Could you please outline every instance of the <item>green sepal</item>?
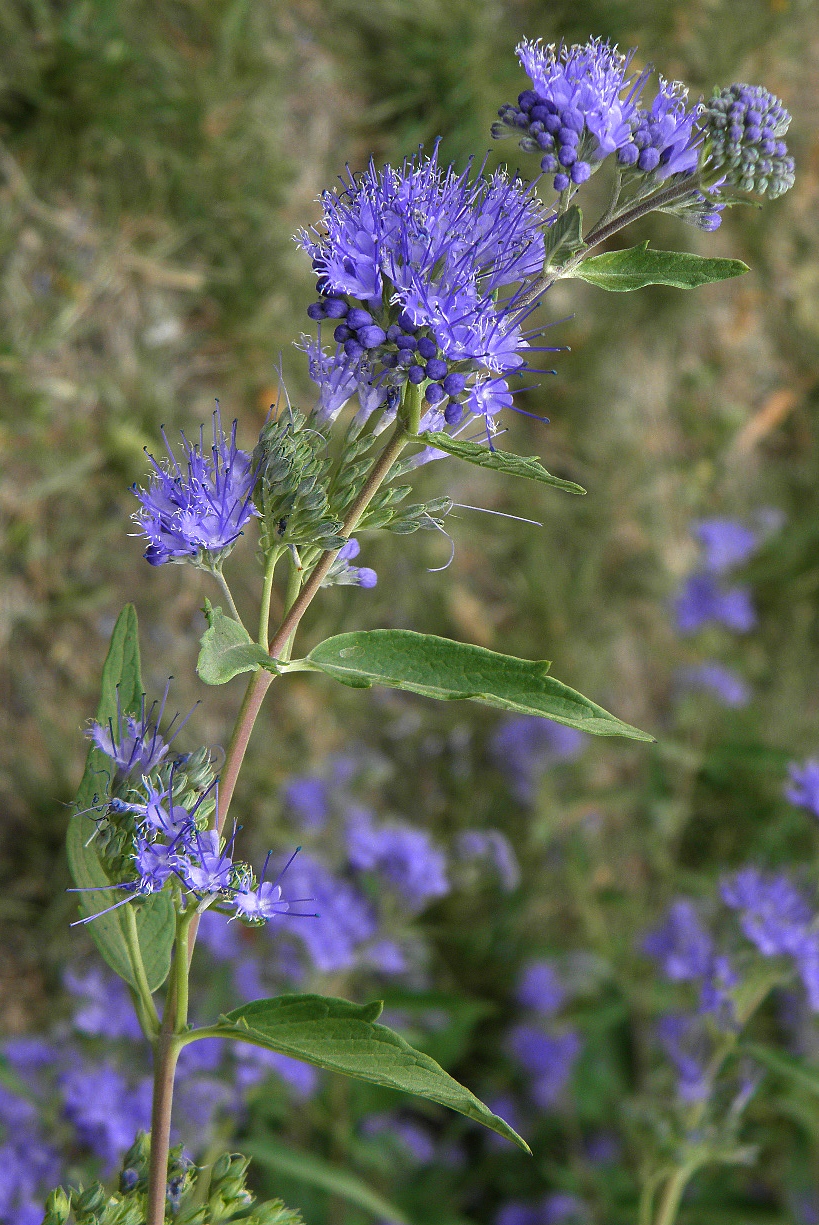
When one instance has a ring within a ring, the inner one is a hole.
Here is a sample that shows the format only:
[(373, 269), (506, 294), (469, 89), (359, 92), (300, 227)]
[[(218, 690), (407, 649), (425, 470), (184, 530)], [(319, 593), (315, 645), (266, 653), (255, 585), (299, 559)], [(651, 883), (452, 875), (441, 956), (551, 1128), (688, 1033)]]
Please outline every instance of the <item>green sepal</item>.
[(647, 241), (634, 247), (588, 257), (578, 264), (569, 275), (611, 292), (628, 292), (650, 285), (659, 285), (687, 289), (731, 278), (749, 272), (748, 266), (740, 260), (702, 257), (693, 253), (651, 250)]
[(440, 637), (403, 630), (380, 629), (336, 635), (317, 645), (300, 664), (320, 670), (350, 687), (367, 688), (377, 683), (442, 700), (470, 699), (492, 707), (518, 713), (541, 716), (595, 735), (618, 736), (650, 742), (655, 738), (621, 721), (590, 700), (548, 675), (548, 661), (529, 661)]
[(264, 648), (252, 640), (244, 626), (234, 619), (225, 615), (219, 606), (214, 608), (206, 598), (203, 611), (208, 623), (208, 628), (200, 639), (200, 651), (196, 668), (200, 680), (209, 685), (222, 685), (238, 674), (264, 667), (273, 672), (278, 672), (276, 663)]
[(308, 994), (254, 1001), (220, 1018), (218, 1025), (203, 1030), (203, 1036), (219, 1036), (243, 1040), (337, 1073), (400, 1091), (412, 1093), (452, 1109), (504, 1136), (528, 1153), (528, 1144), (502, 1119), (491, 1112), (476, 1096), (446, 1073), (433, 1059), (410, 1046), (402, 1037), (376, 1021), (383, 1007), (381, 1001), (362, 1006), (337, 998)]
[[(69, 868), (77, 888), (92, 891), (78, 894), (81, 917), (100, 915), (86, 925), (106, 963), (135, 990), (137, 983), (126, 936), (126, 925), (135, 920), (138, 939), (149, 988), (155, 992), (168, 976), (175, 929), (173, 906), (169, 894), (161, 893), (136, 901), (104, 915), (98, 914), (120, 899), (116, 891), (107, 887), (113, 883), (96, 848), (94, 821), (84, 811), (98, 804), (111, 770), (110, 759), (92, 744), (75, 802), (76, 810), (69, 822), (66, 845)], [(114, 628), (103, 670), (97, 721), (104, 725), (111, 719), (116, 725), (118, 688), (120, 708), (124, 714), (139, 715), (143, 696), (136, 610), (129, 603), (121, 612)]]
[(533, 480), (575, 494), (583, 495), (587, 491), (578, 484), (555, 477), (544, 468), (536, 455), (528, 457), (502, 451), (477, 443), (455, 438), (443, 432), (426, 431), (412, 437), (411, 441), (417, 441), (445, 452), (455, 457), (488, 469)]

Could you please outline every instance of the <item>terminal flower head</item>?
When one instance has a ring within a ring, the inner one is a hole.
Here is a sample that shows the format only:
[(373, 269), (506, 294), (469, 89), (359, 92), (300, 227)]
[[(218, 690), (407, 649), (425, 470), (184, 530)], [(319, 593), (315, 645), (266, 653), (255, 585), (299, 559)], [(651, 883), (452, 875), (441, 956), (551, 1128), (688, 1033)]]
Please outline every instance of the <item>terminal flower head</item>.
[(190, 443), (183, 434), (184, 466), (177, 460), (163, 432), (168, 458), (161, 463), (149, 455), (153, 470), (147, 490), (134, 485), (133, 490), (143, 507), (132, 517), (149, 543), (144, 555), (151, 565), (190, 560), (209, 566), (217, 564), (235, 542), (250, 519), (257, 513), (251, 499), (254, 483), (251, 456), (237, 447), (235, 420), (229, 438), (224, 435), (218, 408), (213, 416), (213, 442), (208, 455), (201, 430), (198, 443)]
[[(437, 147), (429, 158), (419, 154), (398, 167), (370, 165), (360, 176), (349, 173), (340, 190), (324, 192), (322, 224), (297, 236), (298, 243), (312, 257), (320, 298), (308, 308), (308, 316), (319, 325), (319, 340), (303, 339), (311, 376), (319, 388), (318, 423), (331, 423), (354, 393), (359, 396), (361, 422), (377, 411), (393, 418), (401, 395), (410, 384), (423, 389), (423, 429), (463, 428), (476, 415), (488, 422), (511, 398), (505, 379), (528, 370), (526, 360), (533, 338), (522, 330), (527, 310), (520, 308), (518, 285), (542, 271), (544, 210), (530, 188), (519, 179), (499, 173), (473, 175), (471, 163), (463, 173), (438, 165)], [(334, 347), (326, 347), (327, 331), (331, 331)]]
[(541, 153), (541, 170), (553, 177), (553, 186), (559, 193), (586, 181), (606, 156), (632, 144), (632, 121), (649, 72), (628, 75), (633, 52), (623, 55), (607, 41), (593, 38), (583, 45), (544, 44), (540, 41), (523, 40), (517, 48), (518, 57), (533, 86), (520, 93), (517, 107), (508, 103), (499, 110), (500, 122), (493, 125), (492, 136), (519, 135), (524, 151)]

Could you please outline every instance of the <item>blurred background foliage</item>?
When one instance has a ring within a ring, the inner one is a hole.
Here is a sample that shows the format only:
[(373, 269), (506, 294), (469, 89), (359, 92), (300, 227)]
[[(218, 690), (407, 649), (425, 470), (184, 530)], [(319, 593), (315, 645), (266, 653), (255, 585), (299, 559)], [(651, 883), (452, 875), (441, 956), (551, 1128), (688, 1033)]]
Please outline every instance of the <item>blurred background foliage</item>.
[[(430, 464), (417, 478), (419, 492), (543, 521), (542, 529), (462, 509), (448, 521), (457, 549), (433, 533), (380, 541), (363, 558), (380, 572), (375, 591), (331, 591), (305, 624), (305, 640), (364, 623), (438, 632), (553, 663), (556, 675), (659, 739), (654, 748), (596, 741), (575, 767), (548, 774), (535, 804), (517, 806), (509, 797), (485, 749), (496, 720), (478, 708), (360, 694), (295, 680), (274, 688), (256, 733), (240, 790), (243, 823), (261, 848), (277, 837), (283, 779), (333, 753), (364, 745), (390, 763), (380, 802), (445, 836), (467, 825), (503, 823), (529, 878), (513, 899), (497, 906), (486, 895), (431, 910), (426, 923), (440, 978), (454, 989), (501, 1001), (522, 950), (585, 947), (604, 957), (629, 948), (676, 890), (709, 895), (721, 870), (754, 859), (766, 864), (803, 862), (815, 854), (815, 831), (781, 799), (786, 762), (819, 750), (819, 15), (812, 0), (8, 0), (0, 7), (0, 1024), (7, 1034), (36, 1030), (58, 1009), (61, 968), (87, 936), (69, 931), (62, 846), (69, 804), (83, 765), (82, 722), (95, 710), (96, 682), (115, 614), (127, 599), (139, 607), (147, 684), (152, 693), (173, 673), (175, 706), (205, 698), (193, 720), (196, 741), (223, 744), (241, 696), (241, 682), (206, 692), (193, 675), (206, 578), (174, 565), (150, 572), (128, 533), (129, 486), (147, 472), (143, 448), (157, 449), (160, 425), (192, 433), (215, 398), (250, 447), (277, 392), (280, 360), (295, 404), (311, 405), (311, 387), (293, 345), (312, 297), (310, 265), (290, 239), (295, 229), (317, 217), (316, 194), (371, 155), (392, 160), (443, 137), (442, 155), (460, 163), (487, 150), (489, 123), (523, 84), (512, 49), (521, 36), (584, 41), (593, 32), (638, 50), (696, 93), (735, 79), (764, 82), (795, 115), (789, 139), (798, 169), (796, 188), (763, 211), (733, 210), (716, 236), (650, 218), (629, 239), (746, 259), (753, 271), (739, 281), (679, 294), (661, 289), (611, 296), (574, 282), (557, 285), (545, 304), (558, 370), (520, 402), (552, 419), (546, 428), (522, 416), (509, 423), (511, 449), (540, 453), (549, 468), (588, 487), (582, 501), (454, 464)], [(715, 628), (693, 645), (676, 636), (668, 604), (683, 577), (694, 567), (690, 520), (780, 509), (786, 525), (749, 565), (760, 624), (740, 641)], [(744, 711), (728, 712), (693, 694), (680, 701), (677, 669), (709, 655), (738, 668), (754, 699)], [(614, 1108), (623, 1072), (608, 1053), (588, 1056), (580, 1111), (603, 1117)], [(616, 991), (608, 1011), (591, 1008), (584, 1024), (593, 1051), (628, 1041)], [(240, 605), (257, 598), (252, 543), (237, 549), (231, 564)], [(532, 1195), (554, 1164), (571, 1160), (571, 1126), (525, 1176)], [(458, 1074), (480, 1075), (490, 1042), (476, 1044)], [(797, 1149), (784, 1124), (773, 1166)], [(490, 165), (517, 150), (489, 149)]]

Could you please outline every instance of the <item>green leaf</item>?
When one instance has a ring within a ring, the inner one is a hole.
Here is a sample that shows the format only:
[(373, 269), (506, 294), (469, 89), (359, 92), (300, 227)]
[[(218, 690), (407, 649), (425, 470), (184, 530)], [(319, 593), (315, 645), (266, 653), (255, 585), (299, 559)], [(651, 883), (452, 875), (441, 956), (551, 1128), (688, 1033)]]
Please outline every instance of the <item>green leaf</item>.
[(426, 431), (414, 436), (416, 440), (468, 462), (502, 473), (526, 478), (558, 488), (570, 493), (582, 495), (586, 492), (581, 485), (552, 476), (542, 465), (536, 455), (527, 457), (495, 449), (491, 450), (485, 445), (454, 438), (443, 432)]
[(318, 1158), (292, 1149), (269, 1139), (262, 1141), (243, 1141), (242, 1146), (245, 1153), (261, 1165), (306, 1184), (339, 1196), (371, 1213), (381, 1221), (386, 1221), (396, 1225), (409, 1225), (404, 1213), (352, 1173)]
[[(134, 988), (136, 983), (128, 939), (129, 925), (134, 921), (150, 990), (156, 990), (167, 979), (174, 935), (174, 918), (171, 900), (167, 894), (158, 894), (93, 919), (87, 926), (104, 959), (115, 972)], [(66, 845), (69, 866), (75, 884), (79, 889), (94, 890), (79, 895), (79, 909), (83, 918), (97, 914), (125, 896), (109, 888), (112, 882), (95, 847), (95, 824), (85, 810), (92, 807), (106, 790), (110, 767), (109, 759), (92, 744), (76, 800), (76, 810), (69, 822)], [(122, 713), (139, 714), (143, 695), (136, 612), (130, 603), (122, 611), (115, 626), (103, 670), (97, 721), (103, 723), (117, 718), (117, 688)]]
[(221, 1018), (219, 1024), (204, 1031), (209, 1036), (216, 1035), (244, 1040), (326, 1069), (390, 1088), (415, 1094), (448, 1107), (497, 1132), (529, 1153), (528, 1145), (506, 1122), (494, 1114), (467, 1089), (456, 1081), (428, 1056), (414, 1049), (401, 1036), (375, 1022), (382, 1009), (381, 1001), (362, 1006), (340, 999), (308, 994), (281, 996), (277, 998), (252, 1002)]
[(544, 231), (544, 272), (559, 265), (582, 249), (584, 245), (582, 234), (582, 212), (578, 206), (573, 205), (564, 213), (558, 216), (554, 223)]
[(208, 621), (208, 627), (200, 641), (201, 648), (197, 664), (197, 672), (201, 680), (208, 685), (222, 685), (238, 674), (264, 667), (276, 672), (276, 666), (270, 655), (257, 643), (253, 641), (244, 626), (234, 619), (224, 615), (220, 607), (213, 608), (206, 598), (203, 611)]
[(649, 250), (647, 241), (641, 245), (585, 258), (573, 271), (571, 275), (604, 289), (615, 292), (627, 292), (651, 285), (662, 285), (679, 288), (690, 288), (738, 276), (750, 270), (743, 261), (721, 258), (707, 258), (685, 252)]
[(653, 737), (623, 722), (577, 692), (548, 675), (549, 664), (545, 661), (528, 661), (439, 637), (405, 630), (378, 630), (352, 632), (332, 637), (317, 645), (304, 662), (354, 688), (380, 684), (443, 700), (471, 699), (496, 708), (520, 713), (541, 716), (595, 735), (620, 736), (651, 742)]
[(797, 1085), (819, 1098), (819, 1069), (806, 1064), (804, 1060), (753, 1042), (743, 1042), (740, 1049), (744, 1053), (756, 1060), (772, 1072)]

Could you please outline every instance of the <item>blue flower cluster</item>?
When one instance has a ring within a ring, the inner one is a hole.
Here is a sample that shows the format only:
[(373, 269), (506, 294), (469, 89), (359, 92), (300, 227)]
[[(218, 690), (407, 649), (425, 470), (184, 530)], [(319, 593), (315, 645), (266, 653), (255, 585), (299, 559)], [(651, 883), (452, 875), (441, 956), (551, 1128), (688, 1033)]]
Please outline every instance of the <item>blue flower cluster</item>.
[(819, 932), (814, 914), (804, 898), (784, 874), (766, 876), (755, 868), (748, 867), (722, 882), (721, 895), (726, 905), (739, 912), (742, 930), (764, 956), (782, 956), (792, 959), (805, 988), (811, 1008), (819, 1012)]
[(218, 408), (213, 417), (213, 441), (210, 454), (206, 453), (203, 431), (198, 443), (191, 443), (183, 436), (185, 467), (180, 466), (166, 438), (167, 462), (163, 465), (149, 455), (154, 472), (147, 490), (134, 486), (133, 491), (143, 507), (132, 517), (150, 542), (144, 556), (151, 565), (190, 560), (212, 567), (222, 561), (249, 521), (257, 512), (252, 502), (254, 479), (250, 455), (237, 447), (235, 420), (229, 440), (223, 433)]
[(632, 143), (632, 120), (648, 73), (629, 79), (628, 72), (633, 51), (625, 57), (604, 40), (593, 39), (584, 45), (544, 45), (539, 41), (523, 41), (517, 48), (518, 57), (533, 86), (519, 94), (518, 107), (508, 104), (499, 109), (500, 122), (493, 126), (492, 133), (496, 138), (520, 132), (520, 143), (525, 152), (540, 152), (542, 172), (554, 175), (553, 186), (559, 193), (585, 181), (604, 158)]
[[(768, 534), (780, 525), (781, 519), (777, 512), (769, 509), (757, 513), (757, 526), (752, 527), (734, 518), (718, 517), (695, 521), (689, 530), (701, 549), (698, 565), (683, 583), (673, 603), (677, 629), (683, 635), (690, 636), (710, 625), (721, 625), (735, 633), (749, 633), (755, 626), (757, 620), (750, 587), (730, 582), (731, 572), (753, 558)], [(737, 672), (713, 659), (681, 667), (676, 676), (681, 689), (707, 691), (722, 705), (730, 709), (737, 709), (747, 705), (751, 698), (751, 689)]]
[[(126, 849), (124, 858), (135, 875), (109, 887), (127, 895), (109, 907), (102, 908), (78, 922), (85, 923), (134, 899), (159, 892), (171, 881), (177, 881), (198, 906), (216, 904), (248, 923), (264, 923), (289, 912), (290, 904), (282, 899), (281, 885), (264, 879), (270, 856), (257, 882), (249, 865), (233, 861), (229, 848), (214, 828), (208, 828), (210, 815), (218, 808), (218, 778), (201, 789), (192, 788), (185, 768), (188, 758), (176, 757), (167, 768), (159, 768), (169, 749), (158, 732), (158, 720), (153, 707), (145, 713), (139, 719), (119, 717), (118, 726), (94, 723), (87, 733), (96, 746), (116, 765), (119, 792), (95, 804), (90, 811), (95, 821), (117, 831)], [(128, 784), (128, 778), (138, 767), (142, 772), (139, 785)]]
[(763, 87), (737, 83), (714, 93), (704, 106), (702, 123), (708, 134), (707, 157), (708, 164), (723, 176), (725, 182), (741, 190), (774, 199), (791, 188), (794, 182), (794, 160), (788, 154), (784, 136), (791, 122), (791, 116), (779, 99)]
[(489, 749), (491, 758), (506, 776), (516, 797), (523, 803), (531, 803), (535, 800), (540, 781), (546, 770), (557, 763), (572, 761), (582, 752), (587, 742), (587, 737), (584, 733), (546, 718), (525, 715), (506, 717), (500, 721), (491, 738)]
[(591, 1220), (589, 1208), (576, 1195), (560, 1192), (547, 1194), (538, 1204), (529, 1204), (517, 1201), (511, 1201), (503, 1206), (495, 1218), (495, 1225), (582, 1225)]
[[(530, 188), (499, 173), (475, 177), (438, 166), (437, 149), (430, 158), (419, 155), (396, 169), (387, 165), (379, 171), (372, 162), (362, 175), (350, 176), (340, 192), (324, 192), (322, 226), (299, 234), (298, 243), (311, 255), (321, 298), (307, 309), (310, 318), (319, 323), (319, 339), (303, 338), (312, 377), (319, 387), (318, 422), (332, 422), (352, 395), (358, 393), (362, 421), (382, 409), (381, 429), (394, 416), (401, 388), (408, 383), (422, 387), (426, 408), (423, 429), (454, 427), (477, 415), (488, 421), (512, 402), (508, 378), (527, 369), (525, 357), (531, 343), (522, 330), (524, 316), (514, 289), (500, 300), (497, 294), (540, 272), (543, 261), (543, 210)], [(328, 353), (322, 345), (321, 324), (332, 327), (336, 348)]]
[(538, 1020), (523, 1020), (510, 1029), (507, 1040), (509, 1053), (530, 1078), (526, 1091), (534, 1104), (542, 1110), (551, 1110), (560, 1101), (582, 1048), (582, 1041), (575, 1029), (544, 1027), (543, 1021), (554, 1016), (566, 1001), (567, 991), (549, 962), (539, 959), (524, 966), (519, 977), (516, 994), (519, 1002), (537, 1015)]
[(810, 758), (801, 766), (793, 762), (789, 767), (790, 785), (785, 788), (785, 796), (792, 804), (806, 809), (819, 819), (819, 759)]

